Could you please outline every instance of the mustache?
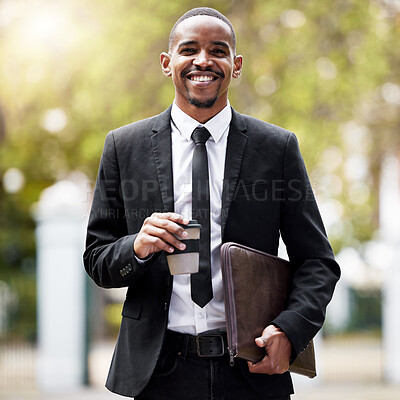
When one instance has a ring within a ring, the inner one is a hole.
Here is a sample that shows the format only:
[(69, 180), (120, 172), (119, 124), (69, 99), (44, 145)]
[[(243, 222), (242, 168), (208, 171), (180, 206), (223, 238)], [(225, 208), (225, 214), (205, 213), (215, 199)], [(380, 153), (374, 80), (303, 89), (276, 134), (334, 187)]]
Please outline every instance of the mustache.
[(201, 68), (196, 67), (188, 70), (186, 70), (182, 72), (181, 76), (184, 77), (190, 73), (195, 72), (212, 72), (212, 73), (217, 75), (222, 78), (225, 76), (222, 72), (213, 70), (212, 68), (208, 68), (208, 67), (203, 69)]

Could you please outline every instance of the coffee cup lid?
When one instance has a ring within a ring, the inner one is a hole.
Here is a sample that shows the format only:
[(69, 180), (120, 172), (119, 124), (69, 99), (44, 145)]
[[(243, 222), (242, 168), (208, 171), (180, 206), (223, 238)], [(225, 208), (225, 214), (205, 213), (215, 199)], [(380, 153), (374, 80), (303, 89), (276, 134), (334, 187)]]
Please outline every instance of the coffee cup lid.
[(201, 224), (199, 224), (197, 220), (190, 220), (188, 225), (186, 225), (178, 223), (178, 225), (182, 226), (184, 228), (190, 228), (188, 229), (195, 228), (200, 228), (202, 227)]

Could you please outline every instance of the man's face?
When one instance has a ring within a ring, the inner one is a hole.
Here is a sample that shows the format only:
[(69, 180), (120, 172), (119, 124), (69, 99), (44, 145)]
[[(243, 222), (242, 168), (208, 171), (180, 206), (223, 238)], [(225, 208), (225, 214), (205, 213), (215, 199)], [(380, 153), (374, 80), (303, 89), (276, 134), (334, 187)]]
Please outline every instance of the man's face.
[(169, 54), (164, 53), (160, 56), (163, 72), (168, 76), (172, 76), (175, 89), (175, 99), (177, 104), (181, 109), (189, 114), (195, 109), (209, 109), (219, 113), (227, 104), (228, 89), (232, 77), (239, 77), (242, 64), (242, 58), (235, 55), (232, 43), (230, 27), (222, 21), (214, 17), (204, 16), (195, 16), (182, 21), (176, 28), (175, 36)]

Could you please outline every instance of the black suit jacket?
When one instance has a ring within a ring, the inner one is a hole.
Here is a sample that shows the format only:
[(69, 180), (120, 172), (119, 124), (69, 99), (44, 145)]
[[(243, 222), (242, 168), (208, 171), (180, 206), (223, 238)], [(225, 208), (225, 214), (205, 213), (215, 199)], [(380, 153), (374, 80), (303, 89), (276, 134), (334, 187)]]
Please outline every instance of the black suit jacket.
[[(111, 391), (131, 397), (140, 393), (150, 379), (159, 356), (167, 327), (169, 305), (172, 288), (172, 278), (168, 269), (165, 254), (159, 253), (143, 266), (136, 262), (133, 251), (133, 242), (145, 219), (154, 212), (174, 211), (171, 151), (170, 107), (160, 115), (131, 124), (112, 131), (107, 135), (99, 170), (87, 232), (87, 245), (84, 255), (85, 268), (97, 285), (107, 288), (128, 286), (128, 290), (123, 308), (121, 327), (106, 385)], [(284, 240), (295, 274), (288, 308), (273, 321), (286, 333), (292, 343), (294, 354), (300, 353), (321, 327), (325, 316), (325, 308), (331, 297), (340, 272), (327, 239), (302, 158), (294, 134), (283, 129), (233, 111), (228, 139), (222, 198), (222, 240), (238, 242), (272, 254), (277, 254), (280, 233)], [(276, 375), (250, 374), (246, 364), (240, 361), (245, 378), (260, 392), (275, 396), (292, 393), (291, 374)]]

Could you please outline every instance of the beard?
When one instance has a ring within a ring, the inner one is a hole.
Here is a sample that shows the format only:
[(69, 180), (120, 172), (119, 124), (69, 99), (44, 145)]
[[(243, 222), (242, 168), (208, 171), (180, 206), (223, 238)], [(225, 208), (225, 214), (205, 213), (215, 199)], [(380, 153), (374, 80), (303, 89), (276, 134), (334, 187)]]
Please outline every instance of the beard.
[[(220, 81), (216, 90), (215, 96), (208, 99), (202, 100), (200, 100), (196, 98), (191, 96), (190, 93), (188, 85), (185, 82), (186, 93), (186, 97), (189, 103), (194, 106), (198, 108), (211, 108), (215, 103), (218, 99), (218, 93), (220, 89), (221, 85), (221, 81)], [(222, 78), (225, 76), (221, 73), (214, 72)]]
[(217, 98), (216, 96), (213, 98), (202, 101), (199, 100), (195, 98), (188, 96), (188, 100), (190, 104), (196, 107), (201, 108), (210, 108), (214, 105), (217, 100)]

